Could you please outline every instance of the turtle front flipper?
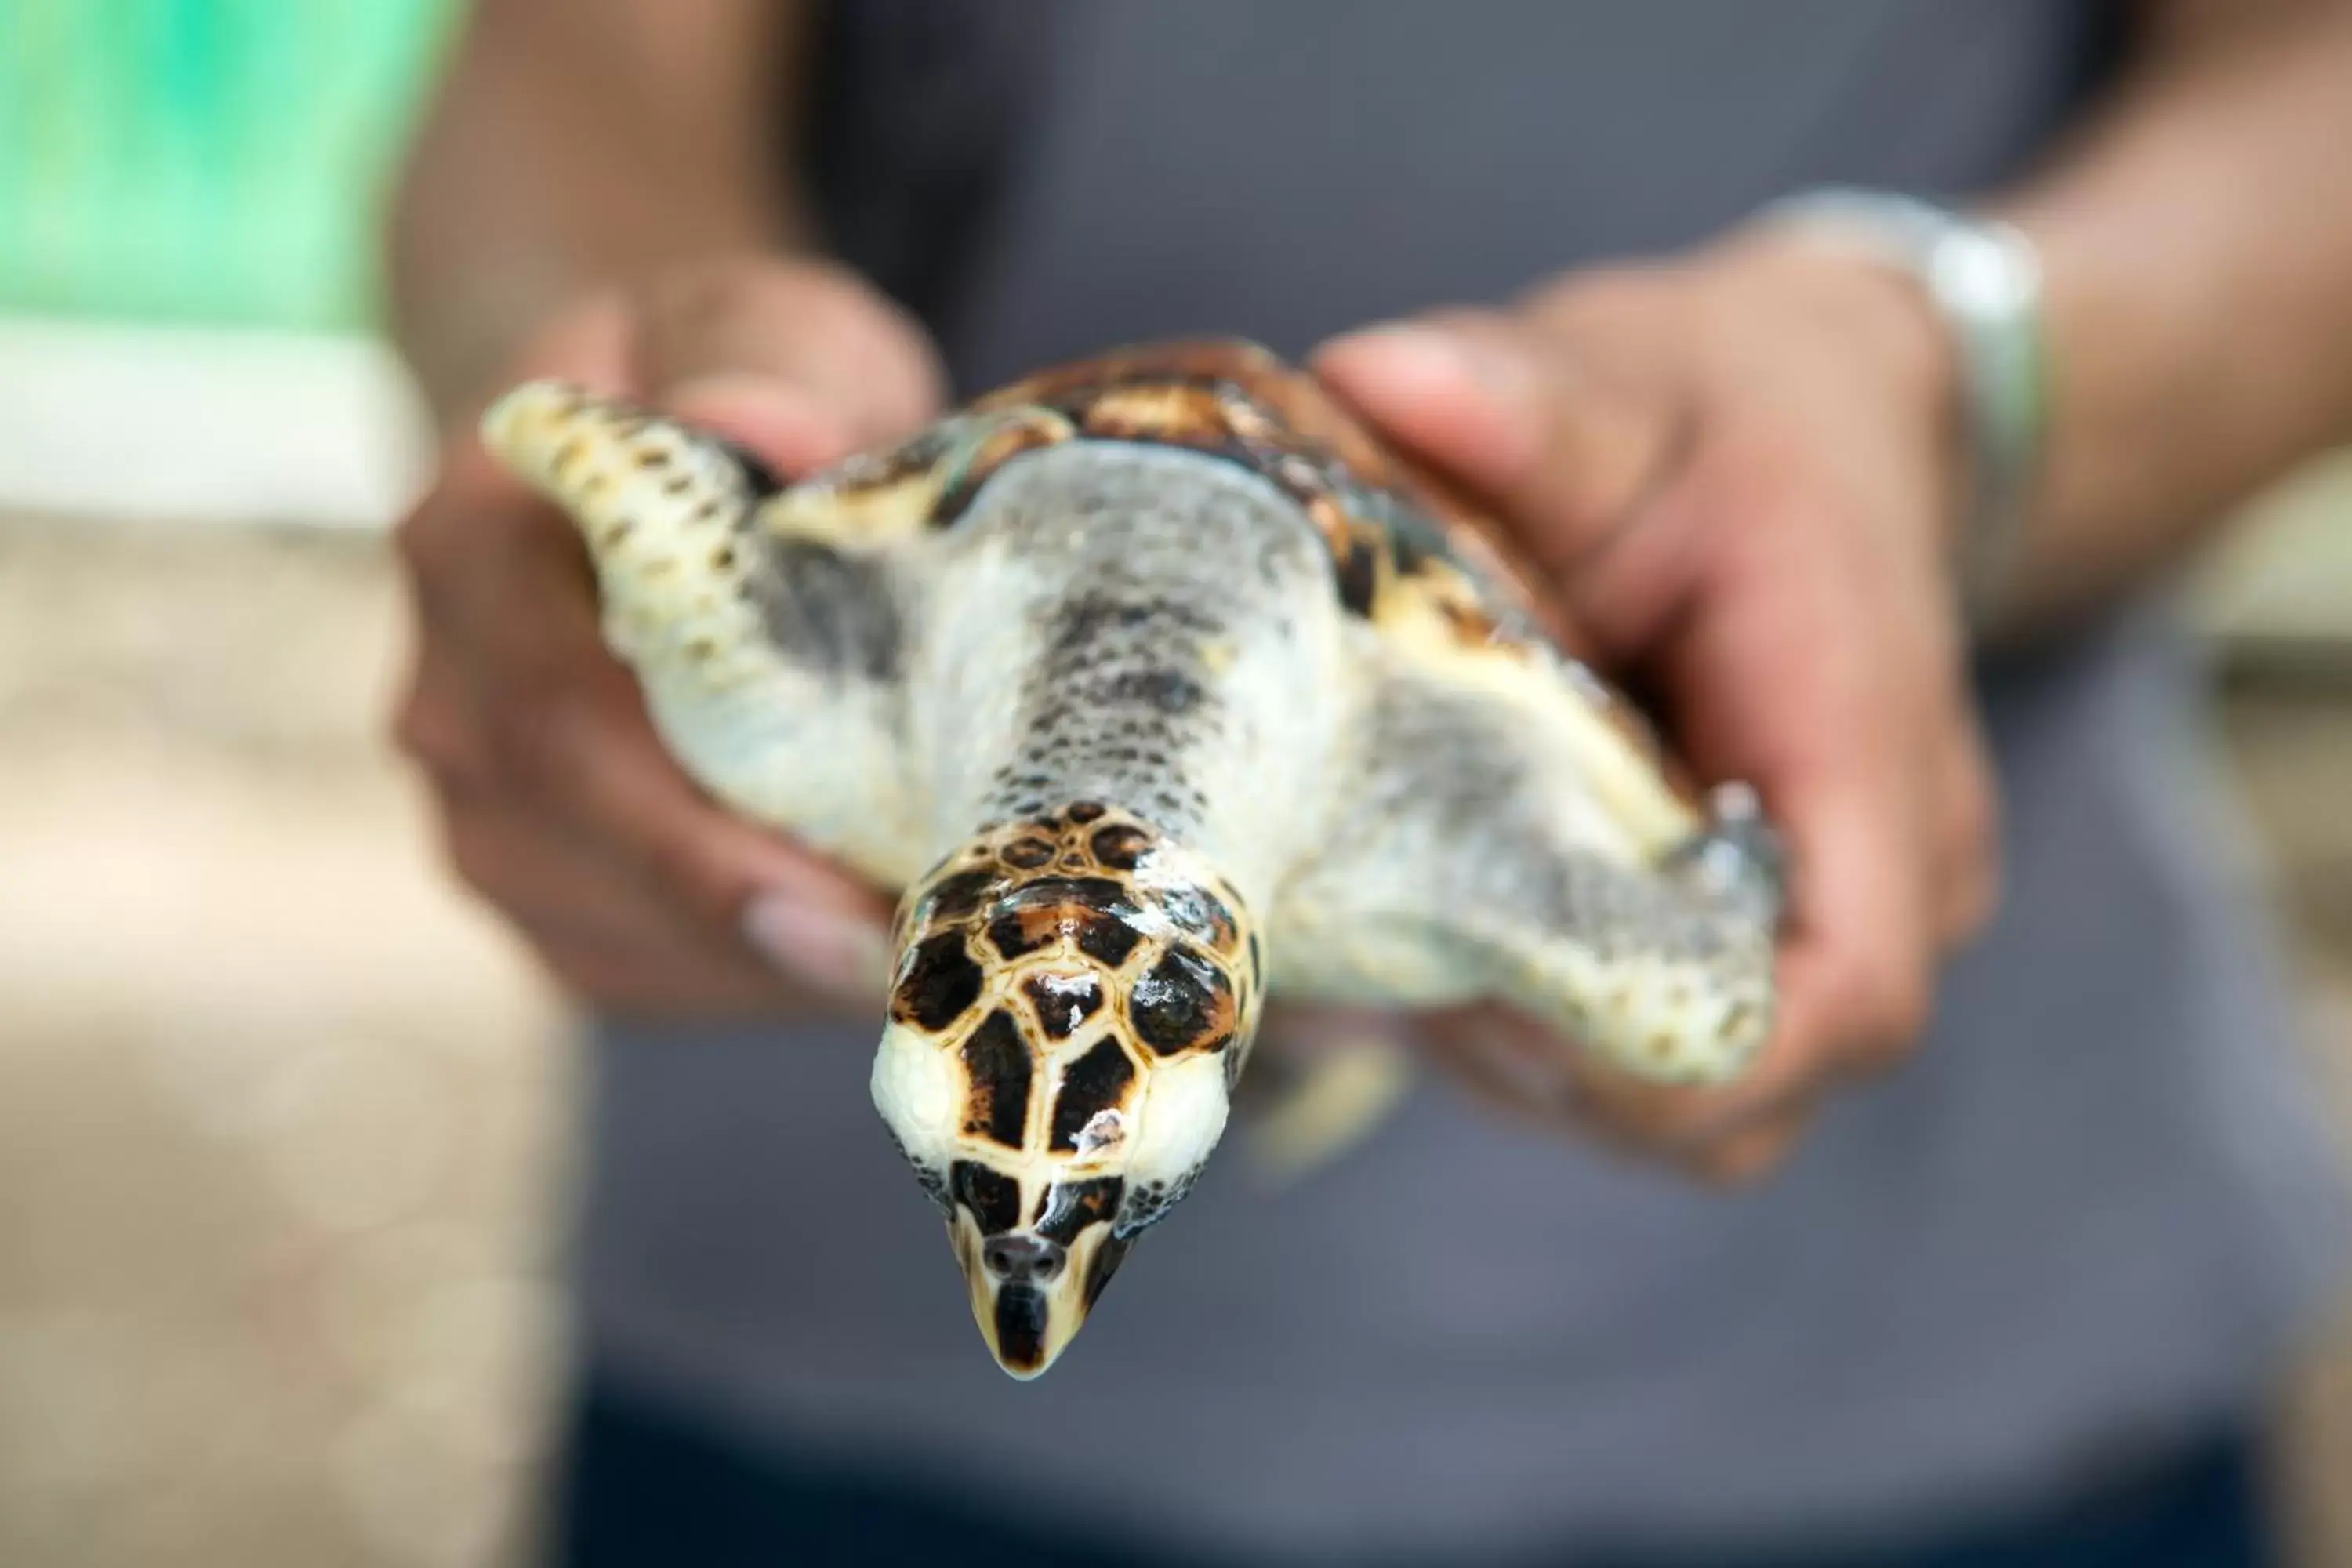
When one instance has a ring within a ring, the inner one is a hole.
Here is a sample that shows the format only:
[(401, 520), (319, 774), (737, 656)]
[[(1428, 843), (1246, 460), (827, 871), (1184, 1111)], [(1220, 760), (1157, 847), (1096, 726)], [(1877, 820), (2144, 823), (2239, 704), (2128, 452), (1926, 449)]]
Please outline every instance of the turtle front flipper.
[[(482, 434), (491, 455), (572, 517), (595, 564), (606, 641), (637, 675), (654, 721), (682, 766), (715, 795), (751, 818), (788, 831), (887, 885), (902, 885), (919, 870), (899, 751), (903, 621), (897, 536), (886, 529), (866, 539), (827, 537), (773, 525), (803, 489), (829, 499), (829, 482), (784, 489), (751, 457), (705, 432), (562, 384), (538, 381), (509, 392), (487, 413)], [(839, 507), (803, 505), (813, 523), (833, 520)]]
[(1733, 785), (1704, 804), (1684, 798), (1561, 660), (1523, 648), (1373, 658), (1360, 733), (1356, 790), (1341, 807), (1323, 856), (1286, 888), (1269, 935), (1274, 983), (1284, 995), (1419, 1007), (1500, 999), (1557, 1027), (1622, 1069), (1659, 1082), (1712, 1083), (1735, 1077), (1761, 1044), (1771, 1024), (1776, 929), (1781, 900), (1778, 847), (1749, 792)]

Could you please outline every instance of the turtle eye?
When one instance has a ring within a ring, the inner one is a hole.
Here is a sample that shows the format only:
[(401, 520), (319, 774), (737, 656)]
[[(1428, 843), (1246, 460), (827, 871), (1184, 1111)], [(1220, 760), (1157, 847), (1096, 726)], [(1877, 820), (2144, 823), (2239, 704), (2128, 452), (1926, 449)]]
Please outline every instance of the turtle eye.
[(943, 1216), (951, 1220), (956, 1205), (949, 1193), (945, 1179), (934, 1169), (928, 1167), (919, 1167), (917, 1173), (919, 1183), (926, 1195)]

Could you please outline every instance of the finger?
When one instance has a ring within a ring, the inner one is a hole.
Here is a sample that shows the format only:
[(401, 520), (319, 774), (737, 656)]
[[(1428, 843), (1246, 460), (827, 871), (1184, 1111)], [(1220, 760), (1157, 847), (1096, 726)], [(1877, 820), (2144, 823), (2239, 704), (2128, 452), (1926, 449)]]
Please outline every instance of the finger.
[(1916, 1033), (1926, 1016), (1933, 956), (1934, 786), (1922, 775), (1942, 710), (1920, 696), (1921, 676), (1880, 650), (1905, 647), (1900, 631), (1871, 629), (1887, 609), (1857, 569), (1839, 570), (1831, 552), (1805, 550), (1799, 531), (1821, 523), (1808, 515), (1744, 519), (1749, 536), (1780, 547), (1728, 564), (1696, 595), (1682, 635), (1661, 658), (1662, 679), (1677, 696), (1675, 721), (1703, 776), (1751, 779), (1789, 847), (1790, 885), (1783, 948), (1783, 1000), (1818, 1033), (1805, 1044), (1823, 1062), (1885, 1059)]
[(769, 1017), (841, 1008), (828, 994), (794, 985), (763, 965), (692, 942), (612, 942), (571, 931), (553, 932), (510, 916), (511, 923), (556, 984), (573, 999), (593, 1007), (710, 1017)]
[(840, 461), (870, 443), (851, 418), (805, 386), (783, 378), (731, 371), (679, 384), (665, 400), (667, 409), (683, 422), (723, 437), (758, 458), (781, 479), (795, 479)]
[(1479, 1107), (1528, 1126), (1555, 1131), (1578, 1125), (1571, 1100), (1572, 1085), (1559, 1070), (1540, 1064), (1495, 1033), (1471, 1026), (1433, 1031), (1426, 1037), (1423, 1054)]
[(1482, 1105), (1539, 1126), (1570, 1127), (1612, 1152), (1648, 1164), (1663, 1164), (1717, 1184), (1739, 1185), (1759, 1179), (1776, 1166), (1802, 1134), (1818, 1086), (1806, 1079), (1764, 1089), (1771, 1098), (1724, 1108), (1721, 1124), (1697, 1124), (1687, 1120), (1702, 1091), (1643, 1082), (1612, 1068), (1572, 1041), (1502, 1009), (1477, 1009), (1432, 1032), (1430, 1051)]
[[(513, 879), (502, 898), (574, 973), (619, 972), (627, 954), (656, 951), (655, 968), (716, 967), (730, 979), (760, 981), (748, 966), (753, 951), (824, 984), (845, 965), (879, 970), (878, 898), (779, 838), (737, 820), (702, 796), (662, 749), (634, 684), (604, 647), (591, 573), (573, 531), (469, 439), (452, 441), (436, 489), (401, 528), (400, 549), (415, 586), (420, 648), (399, 721), (401, 742), (446, 784), (509, 793), (596, 858), (610, 862), (628, 887), (598, 901), (608, 910), (646, 905), (650, 921), (621, 933), (558, 918)], [(519, 374), (560, 374), (607, 392), (632, 391), (626, 317), (618, 300), (603, 300), (552, 323), (526, 355)], [(801, 900), (819, 907), (798, 922), (819, 930), (829, 912), (848, 935), (826, 945), (776, 905)], [(630, 980), (636, 991), (659, 981), (653, 973)]]
[(491, 761), (481, 739), (461, 670), (446, 637), (424, 636), (419, 626), (405, 679), (393, 713), (392, 740), (400, 752), (420, 766), (432, 783), (444, 790), (485, 788), (491, 775)]
[(1418, 1035), (1412, 1017), (1391, 1008), (1296, 1004), (1269, 999), (1259, 1029), (1260, 1044), (1297, 1056), (1375, 1045), (1400, 1046), (1412, 1043)]
[[(570, 381), (604, 395), (623, 395), (634, 389), (631, 367), (632, 311), (621, 292), (609, 289), (556, 312), (523, 338), (521, 347), (495, 380), (485, 383), (454, 404), (441, 430), (444, 466), (479, 452), (476, 435), (479, 418), (491, 402), (518, 382), (541, 377)], [(486, 472), (495, 472), (494, 465), (476, 464)]]
[(1594, 1093), (1595, 1066), (1589, 1047), (1502, 1005), (1480, 1004), (1448, 1010), (1424, 1018), (1424, 1033), (1433, 1058), (1453, 1070), (1481, 1101), (1538, 1126), (1575, 1131), (1621, 1152), (1654, 1159), (1666, 1152), (1662, 1141), (1647, 1133), (1637, 1119), (1619, 1114), (1614, 1102)]
[(632, 386), (631, 363), (632, 322), (628, 302), (618, 290), (605, 290), (553, 317), (527, 341), (518, 361), (517, 379), (545, 376), (570, 380), (601, 395), (618, 395)]
[(878, 895), (780, 837), (739, 819), (707, 798), (673, 761), (651, 723), (635, 682), (604, 647), (591, 584), (575, 539), (566, 531), (516, 528), (486, 530), (472, 550), (468, 571), (450, 593), (451, 612), (474, 679), (475, 709), (499, 775), (537, 810), (551, 814), (577, 837), (599, 846), (644, 883), (714, 933), (736, 937), (754, 896), (784, 895), (845, 921), (878, 924), (887, 912)]
[(688, 945), (752, 960), (743, 943), (714, 943), (702, 927), (689, 924), (608, 857), (541, 814), (514, 807), (497, 792), (445, 787), (438, 792), (443, 854), (461, 879), (542, 941), (562, 941), (601, 950)]
[(680, 917), (587, 844), (580, 842), (489, 796), (446, 789), (441, 794), (444, 851), (460, 879), (499, 908), (572, 987), (593, 1001), (625, 996), (641, 1005), (662, 997), (677, 1005), (732, 1011), (877, 1003), (881, 987), (872, 975), (845, 975), (803, 951), (774, 949), (740, 937), (726, 941)]
[[(1907, 1046), (1925, 1019), (1930, 940), (1925, 923), (1926, 851), (1915, 825), (1904, 743), (1853, 746), (1851, 738), (1892, 731), (1900, 720), (1872, 710), (1867, 685), (1853, 688), (1823, 655), (1802, 651), (1723, 665), (1721, 702), (1752, 709), (1761, 682), (1776, 701), (1770, 737), (1746, 745), (1759, 786), (1790, 846), (1791, 881), (1787, 935), (1777, 963), (1775, 1024), (1763, 1047), (1736, 1079), (1718, 1086), (1670, 1086), (1639, 1079), (1584, 1052), (1570, 1058), (1571, 1068), (1596, 1112), (1643, 1142), (1676, 1153), (1715, 1144), (1741, 1129), (1797, 1115), (1853, 1074), (1885, 1063)], [(1713, 717), (1722, 725), (1740, 722), (1727, 713)]]
[(1998, 812), (1989, 758), (1980, 731), (1963, 715), (1942, 726), (1942, 743), (1932, 786), (1937, 802), (1936, 931), (1940, 949), (1950, 950), (1970, 940), (1988, 923), (1999, 903), (2000, 886)]
[(904, 312), (847, 270), (807, 263), (748, 258), (672, 271), (647, 288), (641, 304), (634, 346), (634, 370), (650, 397), (666, 404), (684, 387), (713, 378), (780, 382), (799, 387), (840, 423), (854, 446), (880, 442), (907, 434), (936, 416), (944, 397), (945, 377), (925, 334)]
[[(578, 685), (535, 696), (530, 714), (513, 718), (518, 732), (510, 751), (528, 788), (580, 835), (604, 847), (625, 868), (708, 931), (748, 936), (776, 956), (846, 963), (870, 973), (882, 967), (881, 942), (889, 908), (876, 891), (778, 835), (746, 823), (707, 799), (667, 755), (626, 678), (614, 670), (583, 675)], [(854, 989), (868, 976), (840, 975), (840, 984)], [(843, 933), (861, 930), (874, 933), (863, 944)]]
[(1324, 345), (1312, 361), (1323, 380), (1385, 432), (1492, 504), (1530, 557), (1552, 573), (1570, 575), (1610, 542), (1675, 467), (1689, 435), (1678, 401), (1602, 376), (1567, 342), (1523, 322), (1489, 313), (1462, 311), (1358, 331)]
[(1852, 771), (1795, 781), (1781, 809), (1797, 870), (1791, 907), (1794, 932), (1788, 948), (1793, 963), (1784, 984), (1813, 1002), (1822, 1054), (1862, 1064), (1880, 1064), (1906, 1046), (1927, 1019), (1930, 963), (1936, 950), (1926, 907), (1933, 874), (1926, 847), (1895, 784), (1859, 763)]
[(1684, 1163), (1700, 1178), (1718, 1186), (1744, 1187), (1757, 1184), (1781, 1168), (1804, 1136), (1811, 1118), (1805, 1112), (1790, 1112), (1747, 1127), (1691, 1155)]
[[(442, 445), (441, 466), (431, 489), (399, 523), (394, 541), (410, 586), (420, 650), (430, 651), (442, 635), (463, 628), (464, 612), (457, 602), (458, 590), (476, 574), (476, 559), (484, 538), (519, 531), (562, 542), (582, 563), (581, 581), (585, 582), (584, 561), (560, 515), (488, 453), (478, 436), (478, 407), (467, 412)], [(618, 294), (605, 294), (556, 317), (539, 331), (520, 355), (512, 380), (551, 377), (572, 381), (601, 394), (624, 396), (631, 390), (628, 367), (630, 326), (624, 302)], [(504, 391), (503, 384), (487, 390), (486, 397)]]
[[(1818, 994), (1800, 986), (1781, 998), (1772, 1032), (1740, 1077), (1726, 1084), (1707, 1086), (1665, 1084), (1636, 1077), (1591, 1052), (1570, 1048), (1562, 1059), (1563, 1068), (1575, 1082), (1578, 1111), (1626, 1144), (1696, 1169), (1714, 1152), (1760, 1126), (1801, 1125), (1816, 1103), (1845, 1079), (1842, 1060), (1819, 1047), (1824, 1024), (1816, 1015)], [(1534, 1025), (1521, 1022), (1522, 1050), (1561, 1049), (1559, 1042), (1547, 1041)]]
[(724, 953), (705, 943), (678, 941), (611, 941), (575, 928), (551, 930), (509, 912), (508, 919), (557, 984), (575, 999), (593, 1006), (652, 1010), (704, 1016), (772, 1016), (835, 1005), (826, 994), (793, 985), (774, 972), (741, 955)]

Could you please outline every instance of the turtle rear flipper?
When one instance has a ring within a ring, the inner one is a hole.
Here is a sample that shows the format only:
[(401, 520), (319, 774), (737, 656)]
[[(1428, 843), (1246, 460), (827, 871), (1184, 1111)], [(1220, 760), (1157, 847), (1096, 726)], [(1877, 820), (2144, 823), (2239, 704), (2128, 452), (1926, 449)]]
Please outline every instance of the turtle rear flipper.
[(562, 509), (576, 525), (597, 572), (606, 640), (636, 674), (656, 723), (683, 767), (714, 795), (751, 818), (791, 832), (879, 881), (898, 886), (920, 871), (898, 751), (904, 587), (889, 537), (866, 550), (771, 526), (779, 500), (790, 496), (754, 458), (709, 434), (557, 382), (534, 382), (507, 394), (485, 416), (483, 439), (496, 458)]
[(1410, 1091), (1415, 1071), (1410, 1022), (1401, 1015), (1373, 1016), (1338, 1014), (1330, 1024), (1307, 1033), (1291, 1029), (1261, 1041), (1234, 1092), (1233, 1111), (1237, 1129), (1259, 1177), (1276, 1186), (1300, 1181), (1339, 1160), (1374, 1132)]

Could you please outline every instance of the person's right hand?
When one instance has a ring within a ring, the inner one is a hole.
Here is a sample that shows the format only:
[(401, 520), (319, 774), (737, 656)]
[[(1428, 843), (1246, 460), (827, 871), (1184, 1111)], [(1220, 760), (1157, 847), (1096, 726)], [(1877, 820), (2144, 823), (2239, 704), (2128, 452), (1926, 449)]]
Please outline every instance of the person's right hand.
[[(446, 436), (438, 481), (397, 531), (417, 620), (415, 664), (396, 722), (399, 742), (429, 776), (448, 857), (464, 880), (507, 915), (566, 988), (589, 1005), (630, 1011), (740, 1013), (824, 1004), (878, 1006), (885, 983), (887, 900), (838, 868), (720, 808), (690, 782), (658, 742), (633, 678), (604, 646), (589, 561), (569, 522), (498, 467), (478, 442), (470, 411)], [(915, 430), (937, 414), (943, 380), (923, 333), (884, 299), (843, 271), (816, 264), (762, 258), (701, 265), (559, 311), (514, 363), (505, 384), (551, 375), (649, 404), (726, 433), (781, 474), (798, 474)]]

